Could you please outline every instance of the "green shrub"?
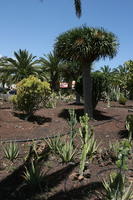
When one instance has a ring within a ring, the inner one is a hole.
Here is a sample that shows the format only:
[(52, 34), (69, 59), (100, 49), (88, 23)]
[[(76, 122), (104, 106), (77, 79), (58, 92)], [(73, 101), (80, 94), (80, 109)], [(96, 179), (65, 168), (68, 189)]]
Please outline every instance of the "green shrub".
[(119, 98), (119, 104), (125, 105), (127, 101), (127, 99), (122, 93)]
[(59, 97), (58, 96), (55, 92), (52, 92), (47, 102), (45, 107), (48, 108), (56, 108), (57, 102)]
[(129, 139), (125, 139), (121, 141), (116, 141), (116, 142), (111, 144), (111, 143), (109, 144), (110, 148), (110, 152), (112, 152), (115, 160), (116, 160), (116, 163), (117, 167), (125, 170), (128, 168), (127, 163), (127, 162), (129, 155), (131, 155), (132, 144), (131, 141), (127, 140)]
[[(103, 96), (103, 92), (107, 92), (108, 88), (108, 81), (107, 77), (106, 77), (100, 72), (94, 72), (91, 74), (92, 80), (92, 96), (93, 108), (95, 108), (98, 102)], [(83, 79), (82, 76), (76, 84), (75, 89), (77, 93), (81, 96), (83, 96)]]
[(126, 122), (126, 129), (128, 130), (129, 134), (129, 140), (131, 140), (133, 135), (133, 115), (129, 114), (131, 115), (127, 115)]
[(12, 96), (11, 102), (12, 100), (15, 109), (22, 111), (29, 115), (31, 115), (42, 106), (46, 104), (46, 100), (47, 101), (51, 91), (49, 83), (45, 82), (43, 82), (36, 77), (32, 76), (28, 76), (30, 77), (24, 79), (17, 84), (17, 94)]
[(119, 86), (115, 86), (117, 87), (111, 87), (110, 89), (109, 96), (111, 101), (119, 101), (119, 99), (121, 95), (120, 89)]

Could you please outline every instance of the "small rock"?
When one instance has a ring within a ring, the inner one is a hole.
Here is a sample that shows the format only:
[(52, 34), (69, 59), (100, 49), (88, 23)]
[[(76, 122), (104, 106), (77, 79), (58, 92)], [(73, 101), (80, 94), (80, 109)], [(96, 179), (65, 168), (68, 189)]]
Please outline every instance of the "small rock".
[(85, 178), (84, 177), (83, 175), (79, 175), (78, 178), (79, 181), (81, 181)]
[(16, 125), (15, 128), (22, 128), (22, 126)]

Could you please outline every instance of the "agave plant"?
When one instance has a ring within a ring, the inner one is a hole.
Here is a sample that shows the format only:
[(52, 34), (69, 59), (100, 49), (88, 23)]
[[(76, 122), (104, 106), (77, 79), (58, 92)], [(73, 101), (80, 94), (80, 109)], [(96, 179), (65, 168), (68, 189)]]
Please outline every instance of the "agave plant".
[(19, 150), (18, 145), (14, 142), (10, 142), (10, 143), (4, 146), (3, 145), (3, 150), (6, 158), (12, 161), (17, 158), (19, 154)]
[(61, 148), (58, 148), (58, 153), (63, 163), (67, 163), (73, 161), (74, 156), (76, 152), (76, 148), (74, 149), (73, 143), (70, 141), (66, 141), (62, 146)]
[(46, 139), (45, 141), (48, 145), (48, 146), (53, 153), (58, 154), (58, 149), (61, 149), (63, 145), (61, 140), (61, 136), (59, 134), (57, 137), (51, 138)]
[(106, 200), (132, 200), (133, 196), (132, 186), (132, 182), (129, 186), (130, 187), (126, 187), (126, 180), (125, 176), (124, 176), (120, 173), (112, 173), (111, 175), (110, 173), (109, 181), (105, 181), (104, 179), (103, 184), (105, 190), (105, 194), (102, 196), (105, 196), (101, 199)]
[(31, 164), (29, 168), (25, 167), (25, 171), (22, 176), (24, 178), (28, 185), (35, 187), (40, 187), (40, 185), (42, 181), (43, 177), (43, 173), (41, 172), (41, 168), (36, 164), (34, 163), (36, 162), (31, 161)]

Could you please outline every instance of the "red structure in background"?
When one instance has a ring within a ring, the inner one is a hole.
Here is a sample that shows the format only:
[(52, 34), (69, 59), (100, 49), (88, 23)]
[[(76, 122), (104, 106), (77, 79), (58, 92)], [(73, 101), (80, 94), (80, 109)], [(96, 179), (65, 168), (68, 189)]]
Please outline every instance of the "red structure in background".
[(71, 87), (72, 89), (75, 88), (75, 81), (71, 81), (73, 82), (70, 84), (66, 82), (60, 82), (60, 88), (69, 88), (71, 84)]

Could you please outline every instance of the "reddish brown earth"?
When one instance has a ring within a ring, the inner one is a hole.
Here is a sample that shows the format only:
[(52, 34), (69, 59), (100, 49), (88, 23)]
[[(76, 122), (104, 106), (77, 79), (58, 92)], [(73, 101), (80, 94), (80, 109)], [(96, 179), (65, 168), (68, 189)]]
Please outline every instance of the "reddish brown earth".
[[(3, 200), (11, 200), (20, 199), (24, 200), (28, 199), (33, 200), (53, 200), (90, 199), (100, 199), (94, 195), (95, 190), (100, 190), (101, 186), (101, 180), (107, 176), (112, 171), (115, 166), (108, 158), (99, 162), (98, 156), (93, 160), (95, 161), (86, 168), (89, 170), (90, 175), (81, 181), (77, 180), (73, 180), (74, 175), (78, 172), (78, 166), (72, 165), (62, 165), (56, 157), (52, 156), (49, 159), (46, 165), (44, 161), (43, 171), (46, 173), (45, 178), (45, 186), (41, 192), (30, 190), (24, 185), (22, 183), (22, 177), (18, 174), (24, 169), (17, 170), (18, 167), (24, 163), (24, 158), (29, 150), (30, 142), (23, 142), (28, 139), (37, 139), (52, 136), (59, 134), (64, 134), (68, 133), (69, 129), (67, 121), (68, 117), (68, 109), (75, 109), (78, 119), (83, 113), (83, 105), (76, 105), (68, 103), (59, 102), (56, 108), (52, 109), (42, 109), (36, 112), (34, 117), (28, 121), (24, 120), (24, 114), (17, 112), (13, 112), (10, 104), (6, 102), (0, 102), (0, 141), (19, 140), (20, 152), (19, 157), (13, 164), (4, 158), (4, 156), (1, 146), (0, 161), (0, 195)], [(94, 114), (94, 120), (89, 121), (93, 127), (97, 141), (100, 145), (100, 148), (106, 150), (109, 146), (109, 142), (113, 143), (117, 140), (121, 140), (127, 136), (127, 132), (125, 129), (125, 120), (127, 115), (129, 114), (128, 109), (133, 108), (133, 101), (128, 101), (126, 105), (120, 105), (116, 102), (112, 102), (110, 107), (108, 108), (106, 103), (99, 102)], [(132, 160), (129, 160), (129, 168), (133, 169)], [(128, 170), (128, 175), (131, 179), (132, 174), (132, 170)]]

